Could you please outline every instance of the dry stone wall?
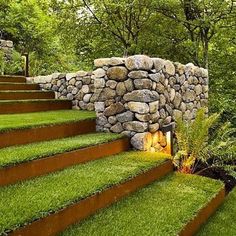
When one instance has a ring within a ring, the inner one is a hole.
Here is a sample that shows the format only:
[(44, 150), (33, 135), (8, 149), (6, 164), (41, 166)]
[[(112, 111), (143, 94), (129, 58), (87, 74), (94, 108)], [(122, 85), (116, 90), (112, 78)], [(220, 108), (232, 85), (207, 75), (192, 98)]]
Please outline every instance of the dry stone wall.
[(61, 99), (68, 99), (73, 101), (73, 106), (80, 109), (84, 110), (88, 110), (90, 111), (94, 110), (94, 102), (97, 101), (98, 97), (95, 91), (94, 79), (91, 72), (79, 71), (75, 73), (69, 73), (65, 74), (59, 73), (55, 73), (51, 75), (45, 76), (40, 76), (28, 78), (27, 79), (29, 83), (35, 83), (39, 84), (42, 90), (51, 90), (55, 92), (56, 98)]
[(94, 62), (95, 70), (91, 72), (80, 71), (76, 73), (63, 74), (59, 73), (47, 76), (41, 76), (27, 79), (31, 83), (38, 83), (43, 90), (52, 90), (56, 92), (57, 98), (65, 98), (73, 100), (74, 107), (86, 110), (95, 110), (97, 115), (97, 131), (121, 133), (131, 137), (131, 143), (136, 149), (145, 150), (146, 148), (144, 143), (147, 137), (155, 136), (156, 131), (174, 122), (176, 118), (181, 117), (186, 120), (194, 120), (198, 108), (207, 106), (208, 98), (208, 70), (197, 67), (190, 63), (185, 65), (158, 58), (153, 58), (143, 55), (136, 55), (126, 58), (116, 58), (118, 57), (97, 59)]
[(152, 58), (142, 55), (138, 55), (124, 58), (98, 59), (94, 61), (97, 68), (94, 73), (96, 78), (94, 79), (100, 81), (97, 87), (100, 91), (99, 101), (95, 103), (95, 108), (97, 115), (97, 130), (109, 132), (122, 133), (131, 137), (131, 142), (136, 149), (145, 149), (144, 140), (147, 135), (153, 134), (164, 126), (170, 124), (178, 117), (182, 117), (186, 120), (191, 120), (195, 118), (197, 109), (207, 106), (208, 94), (208, 71), (202, 68), (197, 67), (192, 64), (183, 65), (179, 63), (174, 63), (168, 60), (164, 60), (159, 58)]
[(2, 51), (8, 60), (9, 58), (10, 60), (11, 56), (13, 49), (13, 42), (8, 40), (0, 40), (0, 51)]

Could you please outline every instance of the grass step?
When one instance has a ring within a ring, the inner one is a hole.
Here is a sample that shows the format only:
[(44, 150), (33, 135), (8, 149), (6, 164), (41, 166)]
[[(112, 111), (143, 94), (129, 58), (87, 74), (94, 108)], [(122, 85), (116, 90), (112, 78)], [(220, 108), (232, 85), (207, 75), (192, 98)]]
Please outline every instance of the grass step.
[(66, 167), (102, 158), (106, 156), (115, 154), (129, 150), (129, 139), (119, 134), (105, 133), (92, 133), (90, 134), (81, 135), (73, 137), (55, 140), (7, 148), (0, 149), (0, 186), (11, 184), (23, 180), (42, 175), (62, 169), (65, 169)]
[(66, 137), (82, 134), (95, 131), (95, 120), (96, 116), (95, 112), (88, 111), (68, 110), (62, 110), (60, 111), (40, 112), (36, 113), (0, 115), (0, 148), (14, 145), (25, 144), (29, 143), (49, 140)]
[(45, 111), (56, 110), (60, 110), (71, 109), (72, 107), (72, 102), (69, 100), (63, 99), (57, 100), (59, 99), (32, 99), (30, 100), (0, 100), (0, 114), (10, 114), (36, 112)]
[(222, 206), (217, 210), (216, 214), (212, 216), (206, 224), (205, 224), (197, 235), (200, 236), (235, 236), (236, 234), (236, 226), (235, 222), (236, 212), (236, 187), (228, 196)]
[(50, 91), (31, 90), (17, 90), (19, 91), (3, 90), (5, 91), (0, 91), (0, 100), (14, 100), (31, 99), (51, 99), (55, 98), (55, 93)]
[(199, 211), (213, 199), (223, 187), (223, 184), (217, 181), (193, 175), (175, 174), (177, 173), (169, 175), (160, 181), (157, 181), (133, 194), (108, 208), (101, 211), (97, 214), (84, 221), (79, 224), (73, 226), (67, 230), (62, 234), (63, 236), (104, 235), (120, 235), (124, 236), (135, 235), (153, 235), (170, 236), (181, 235), (180, 233), (185, 226), (197, 215)]
[(0, 82), (10, 82), (8, 83), (13, 82), (13, 83), (16, 82), (20, 82), (18, 83), (22, 82), (22, 83), (26, 82), (26, 77), (22, 76), (6, 75), (0, 75)]
[(40, 88), (41, 87), (37, 84), (33, 84), (19, 83), (14, 83), (4, 82), (0, 82), (0, 90), (39, 90)]
[[(159, 154), (142, 152), (127, 152), (80, 165), (75, 166), (56, 173), (41, 177), (21, 183), (5, 187), (0, 188), (0, 207), (1, 211), (0, 224), (0, 234), (3, 234), (23, 226), (27, 225), (24, 232), (15, 231), (15, 235), (26, 235), (27, 227), (31, 228), (40, 221), (35, 221), (41, 218), (44, 218), (56, 212), (62, 213), (68, 207), (88, 197), (97, 193), (101, 193), (111, 186), (115, 186), (162, 164), (167, 162), (167, 155), (163, 154)], [(44, 235), (48, 235), (42, 228), (38, 234)], [(64, 221), (58, 221), (58, 225), (63, 225)], [(52, 230), (55, 225), (51, 225), (48, 230)], [(35, 232), (39, 231), (32, 231), (30, 235)], [(124, 194), (130, 192), (126, 190)], [(95, 206), (99, 203), (94, 202)]]

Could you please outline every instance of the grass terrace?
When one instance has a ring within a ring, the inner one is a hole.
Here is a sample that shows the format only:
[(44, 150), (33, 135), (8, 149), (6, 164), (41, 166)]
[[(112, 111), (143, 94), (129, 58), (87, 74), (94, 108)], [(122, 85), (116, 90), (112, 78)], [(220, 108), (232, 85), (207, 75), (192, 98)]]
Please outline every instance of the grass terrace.
[(45, 176), (37, 178), (33, 180), (27, 181), (10, 186), (0, 188), (0, 234), (3, 234), (40, 218), (48, 215), (84, 198), (101, 191), (113, 185), (116, 185), (149, 169), (165, 162), (169, 156), (164, 154), (160, 154), (141, 152), (126, 152), (112, 156), (102, 159), (79, 165)]
[(235, 222), (236, 214), (236, 187), (228, 196), (226, 200), (221, 207), (217, 210), (216, 214), (211, 217), (207, 223), (203, 226), (198, 235), (199, 236), (235, 236), (236, 234), (236, 226)]
[(9, 130), (20, 129), (24, 129), (28, 128), (45, 126), (50, 125), (64, 123), (75, 122), (88, 119), (95, 119), (96, 115), (95, 116), (95, 112), (88, 111), (68, 110), (61, 110), (59, 111), (37, 112), (33, 113), (19, 114), (5, 114), (0, 116), (0, 132), (4, 132)]
[(47, 141), (18, 146), (9, 147), (0, 149), (0, 168), (8, 166), (17, 164), (28, 161), (42, 158), (61, 153), (67, 152), (86, 147), (93, 146), (115, 140), (119, 139), (124, 136), (120, 134), (104, 133), (91, 133), (89, 134), (80, 135), (67, 138), (53, 140), (51, 141)]
[(127, 236), (144, 235), (173, 236), (177, 235), (190, 220), (194, 218), (198, 211), (206, 205), (217, 193), (223, 186), (222, 182), (194, 175), (189, 175), (174, 173), (146, 187), (116, 203), (110, 207), (100, 211), (99, 213), (81, 222), (81, 223), (68, 228), (61, 236), (81, 236), (88, 235), (92, 236), (103, 235), (118, 235)]

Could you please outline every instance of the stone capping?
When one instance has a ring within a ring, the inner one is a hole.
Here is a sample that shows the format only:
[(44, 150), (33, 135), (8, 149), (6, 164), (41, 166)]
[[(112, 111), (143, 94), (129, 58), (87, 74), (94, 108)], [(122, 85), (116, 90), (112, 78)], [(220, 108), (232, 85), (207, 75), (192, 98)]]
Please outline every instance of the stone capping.
[(207, 107), (208, 101), (208, 71), (189, 63), (185, 65), (177, 62), (173, 62), (159, 58), (151, 58), (145, 55), (136, 55), (125, 58), (116, 57), (95, 59), (94, 64), (95, 68), (93, 72), (79, 71), (75, 73), (66, 73), (68, 74), (57, 73), (47, 76), (41, 76), (27, 79), (29, 83), (38, 83), (43, 90), (52, 90), (56, 92), (57, 98), (66, 98), (72, 100), (75, 107), (86, 110), (95, 110), (97, 115), (97, 131), (120, 133), (131, 137), (131, 142), (136, 149), (143, 150), (145, 145), (139, 139), (146, 134), (153, 134), (164, 126), (174, 122), (179, 116), (186, 120), (193, 120), (196, 116), (197, 110), (202, 107)]

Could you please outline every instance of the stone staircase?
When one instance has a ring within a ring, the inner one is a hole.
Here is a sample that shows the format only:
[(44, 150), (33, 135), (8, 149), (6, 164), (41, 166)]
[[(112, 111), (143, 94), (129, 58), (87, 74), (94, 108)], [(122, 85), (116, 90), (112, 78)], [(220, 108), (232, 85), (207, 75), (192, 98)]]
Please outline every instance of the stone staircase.
[[(37, 84), (26, 84), (26, 78), (19, 76), (0, 76), (0, 83), (0, 229), (0, 235), (39, 236), (55, 235), (63, 231), (71, 225), (76, 223), (132, 193), (141, 188), (147, 191), (146, 186), (153, 183), (161, 187), (167, 183), (170, 188), (190, 190), (188, 184), (190, 177), (168, 177), (173, 171), (173, 166), (169, 155), (161, 153), (140, 152), (130, 151), (130, 142), (128, 138), (117, 134), (95, 132), (96, 122), (96, 116), (94, 112), (71, 110), (72, 105), (70, 100), (56, 100), (53, 93), (41, 91)], [(192, 235), (204, 221), (197, 218), (197, 224), (193, 219), (199, 216), (204, 220), (208, 218), (222, 201), (224, 194), (221, 184), (209, 181), (213, 188), (210, 192), (207, 184), (208, 180), (203, 180), (198, 177), (194, 177), (194, 185), (191, 190), (203, 196), (197, 206), (190, 195), (183, 206), (195, 206), (179, 225), (185, 226), (176, 230), (182, 235)], [(164, 201), (170, 193), (162, 192), (163, 203), (167, 209), (169, 203)], [(211, 201), (215, 201), (210, 209), (200, 208)], [(118, 225), (124, 220), (119, 218), (119, 213), (114, 221)], [(120, 235), (112, 229), (108, 231), (112, 235)], [(170, 180), (156, 181), (165, 176)], [(147, 195), (145, 200), (150, 202), (151, 196)], [(203, 182), (202, 187), (198, 186), (198, 182)], [(138, 199), (139, 195), (134, 195), (133, 199)], [(130, 224), (135, 228), (135, 220)], [(130, 209), (122, 208), (123, 213)], [(136, 212), (132, 210), (134, 220)], [(161, 194), (157, 187), (157, 194)], [(148, 212), (152, 215), (151, 208)], [(159, 208), (157, 202), (156, 211)], [(187, 208), (181, 211), (187, 212)], [(179, 221), (178, 216), (174, 220)], [(65, 235), (77, 235), (69, 233)]]

